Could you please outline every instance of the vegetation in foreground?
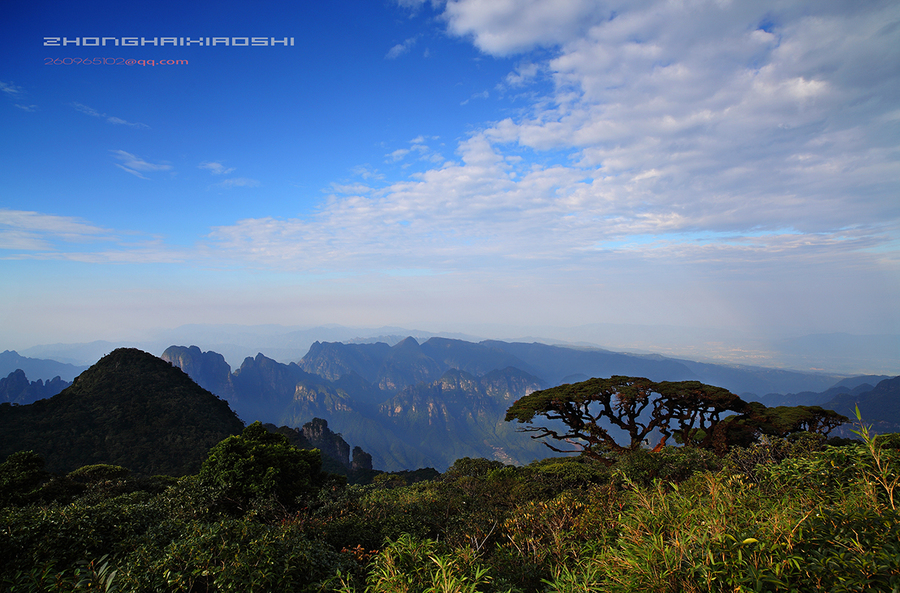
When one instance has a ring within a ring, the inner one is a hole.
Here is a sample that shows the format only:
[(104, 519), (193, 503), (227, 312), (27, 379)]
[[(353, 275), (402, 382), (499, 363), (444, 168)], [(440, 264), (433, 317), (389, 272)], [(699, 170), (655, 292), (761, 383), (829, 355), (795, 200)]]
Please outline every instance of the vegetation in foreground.
[(179, 478), (134, 478), (124, 468), (106, 465), (87, 466), (61, 477), (44, 473), (40, 456), (27, 452), (14, 453), (0, 467), (0, 559), (0, 587), (6, 591), (339, 591), (345, 593), (405, 592), (744, 591), (900, 591), (900, 435), (872, 436), (864, 427), (857, 442), (826, 445), (823, 437), (803, 432), (788, 439), (768, 438), (719, 458), (704, 449), (664, 447), (655, 453), (642, 448), (619, 456), (612, 465), (585, 456), (549, 459), (518, 468), (482, 459), (460, 459), (438, 479), (406, 485), (401, 477), (385, 474), (368, 486), (351, 486), (323, 471), (316, 452), (295, 450), (284, 438), (255, 424), (215, 446), (198, 474)]

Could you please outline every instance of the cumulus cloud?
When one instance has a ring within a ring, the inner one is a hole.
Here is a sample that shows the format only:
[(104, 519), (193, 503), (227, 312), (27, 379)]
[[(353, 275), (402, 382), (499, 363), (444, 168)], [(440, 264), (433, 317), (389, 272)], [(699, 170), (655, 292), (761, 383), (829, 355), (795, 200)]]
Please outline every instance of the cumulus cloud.
[[(705, 262), (715, 269), (737, 273), (744, 261), (858, 256), (868, 266), (895, 265), (881, 256), (897, 240), (900, 178), (896, 132), (886, 132), (883, 121), (894, 121), (900, 89), (900, 28), (884, 26), (900, 19), (900, 6), (889, 2), (867, 4), (865, 8), (838, 3), (806, 4), (643, 1), (635, 3), (458, 0), (446, 2), (444, 16), (448, 32), (469, 38), (487, 54), (524, 56), (505, 83), (525, 87), (541, 73), (551, 77), (553, 90), (513, 117), (485, 125), (458, 144), (457, 158), (372, 191), (335, 191), (314, 219), (250, 219), (214, 229), (209, 240), (221, 250), (259, 265), (366, 268), (384, 260), (401, 261), (412, 268), (475, 269), (485, 265), (542, 265), (591, 270), (600, 262), (639, 257), (688, 265)], [(388, 161), (404, 160), (427, 145), (422, 140), (388, 154)]]
[(553, 46), (563, 44), (578, 38), (590, 26), (614, 15), (614, 8), (591, 0), (451, 0), (447, 2), (444, 15), (450, 32), (460, 36), (471, 37), (475, 45), (487, 53), (498, 55), (508, 55), (531, 49), (535, 46)]
[(505, 79), (506, 86), (515, 87), (523, 86), (533, 81), (538, 74), (539, 70), (538, 64), (531, 62), (525, 62), (517, 65), (514, 71), (508, 74)]
[(411, 151), (408, 149), (397, 149), (386, 155), (386, 162), (396, 162), (401, 160)]
[[(351, 172), (358, 179), (335, 183), (314, 214), (293, 218), (249, 218), (211, 229), (200, 250), (216, 261), (241, 262), (249, 267), (339, 275), (405, 271), (471, 281), (519, 295), (546, 294), (543, 304), (554, 311), (565, 294), (607, 308), (624, 299), (633, 310), (669, 307), (672, 316), (694, 307), (702, 319), (713, 298), (695, 305), (695, 285), (718, 288), (723, 315), (769, 299), (788, 283), (795, 288), (797, 302), (852, 275), (855, 283), (881, 276), (886, 287), (897, 287), (900, 270), (896, 248), (900, 239), (900, 170), (897, 128), (900, 99), (900, 26), (900, 5), (893, 3), (694, 2), (678, 3), (650, 0), (626, 3), (534, 0), (452, 0), (441, 6), (447, 33), (469, 39), (486, 54), (515, 57), (516, 64), (499, 85), (517, 92), (518, 109), (499, 121), (480, 123), (458, 142), (449, 161), (430, 147), (435, 139), (421, 136), (384, 152), (388, 164), (424, 161), (424, 169), (393, 179), (367, 164)], [(140, 178), (172, 167), (115, 150), (116, 165)], [(50, 245), (47, 234), (9, 227), (2, 238), (9, 245)], [(212, 187), (257, 187), (256, 179), (226, 179)], [(228, 175), (233, 169), (208, 160), (198, 166), (214, 175)], [(413, 46), (415, 37), (398, 45), (385, 57), (397, 57)]]
[(417, 160), (431, 163), (443, 163), (444, 159), (440, 152), (431, 149), (428, 143), (429, 140), (438, 140), (438, 137), (433, 137), (427, 138), (421, 135), (409, 141), (409, 148), (403, 148), (397, 149), (387, 154), (385, 162), (390, 164), (402, 161), (409, 155), (416, 155)]

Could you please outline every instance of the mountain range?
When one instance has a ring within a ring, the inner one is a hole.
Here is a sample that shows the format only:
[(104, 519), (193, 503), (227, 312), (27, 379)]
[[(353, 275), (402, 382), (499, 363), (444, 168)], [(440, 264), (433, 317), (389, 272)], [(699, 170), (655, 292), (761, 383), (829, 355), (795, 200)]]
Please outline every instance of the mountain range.
[[(570, 347), (599, 348), (635, 354), (656, 353), (670, 358), (685, 359), (723, 365), (748, 365), (815, 372), (825, 369), (832, 374), (851, 376), (863, 374), (897, 374), (900, 370), (900, 334), (860, 335), (840, 333), (763, 338), (747, 332), (693, 327), (602, 323), (572, 327), (479, 325), (467, 328), (468, 333), (434, 332), (398, 327), (352, 327), (333, 325), (310, 327), (273, 325), (195, 324), (158, 330), (116, 341), (99, 341), (75, 344), (45, 344), (18, 350), (22, 356), (49, 359), (87, 367), (117, 347), (136, 347), (148, 352), (159, 353), (171, 344), (196, 344), (206, 351), (220, 352), (233, 368), (239, 367), (244, 358), (260, 352), (277, 361), (287, 363), (301, 359), (314, 342), (371, 343), (382, 342), (393, 345), (410, 335), (422, 343), (433, 336), (477, 342), (489, 338), (521, 343), (537, 342)], [(64, 380), (72, 380), (61, 372), (43, 376), (29, 373), (31, 379), (49, 379), (58, 373)], [(1, 377), (13, 370), (0, 368)]]
[(64, 381), (58, 376), (46, 382), (41, 379), (33, 382), (29, 381), (25, 372), (21, 369), (17, 369), (4, 378), (0, 379), (0, 403), (23, 404), (29, 404), (41, 399), (45, 399), (53, 396), (72, 384), (68, 381)]
[[(117, 349), (80, 374), (72, 384), (57, 379), (44, 385), (41, 380), (29, 384), (23, 370), (16, 370), (0, 382), (0, 394), (20, 390), (36, 392), (28, 396), (46, 395), (33, 402), (9, 401), (0, 402), (0, 459), (19, 450), (32, 450), (41, 455), (49, 471), (65, 473), (86, 465), (102, 463), (123, 466), (142, 475), (161, 474), (177, 476), (196, 472), (211, 447), (226, 437), (241, 433), (244, 425), (227, 403), (201, 387), (182, 370), (148, 353), (135, 349)], [(372, 457), (358, 446), (351, 451), (350, 446), (321, 419), (312, 419), (300, 428), (266, 425), (267, 429), (287, 436), (291, 443), (302, 449), (318, 448), (322, 453), (323, 468), (327, 471), (348, 476), (350, 480), (372, 478)]]
[[(5, 377), (10, 373), (20, 369), (32, 380), (39, 379), (45, 381), (52, 380), (57, 377), (70, 383), (74, 378), (87, 369), (89, 365), (77, 365), (60, 362), (56, 360), (25, 357), (14, 351), (6, 350), (0, 354), (0, 377)], [(111, 349), (103, 352), (105, 354), (111, 351)], [(96, 360), (101, 357), (97, 356)]]
[(547, 385), (542, 380), (508, 363), (519, 362), (505, 353), (464, 341), (433, 338), (422, 345), (410, 337), (391, 347), (384, 343), (368, 344), (316, 343), (299, 363), (281, 364), (260, 354), (246, 360), (233, 374), (221, 355), (194, 347), (172, 346), (161, 357), (184, 370), (201, 385), (227, 400), (242, 419), (297, 426), (313, 418), (321, 418), (350, 442), (371, 453), (375, 468), (391, 471), (429, 467), (443, 470), (460, 457), (488, 457), (514, 464), (547, 456), (547, 450), (503, 421), (505, 410), (515, 399)]
[[(435, 336), (421, 341), (409, 336), (382, 342), (313, 342), (304, 356), (295, 362), (279, 362), (260, 353), (246, 358), (234, 372), (222, 353), (175, 345), (165, 349), (161, 359), (182, 370), (197, 384), (225, 401), (245, 423), (260, 420), (274, 427), (305, 432), (321, 420), (343, 444), (328, 453), (345, 472), (366, 463), (365, 450), (371, 453), (371, 466), (389, 471), (433, 467), (442, 471), (460, 457), (484, 457), (510, 463), (527, 463), (552, 453), (502, 420), (506, 409), (517, 399), (536, 390), (613, 374), (647, 377), (655, 381), (695, 380), (726, 388), (749, 401), (760, 401), (767, 405), (823, 405), (853, 418), (853, 407), (848, 402), (864, 402), (861, 408), (869, 421), (875, 421), (883, 433), (900, 420), (900, 415), (881, 418), (880, 410), (890, 410), (891, 384), (878, 391), (888, 375), (867, 375), (854, 377), (692, 361), (651, 354), (629, 354), (596, 348), (489, 340), (477, 342)], [(20, 368), (0, 381), (0, 402), (24, 404), (50, 396), (68, 385), (62, 378), (30, 383)], [(22, 360), (36, 368), (58, 368), (59, 363), (27, 358), (7, 350), (0, 359)], [(354, 445), (354, 460), (350, 461), (348, 441)]]
[(832, 375), (708, 364), (649, 355), (633, 355), (592, 348), (574, 348), (536, 343), (479, 342), (434, 337), (420, 343), (410, 336), (392, 345), (383, 342), (367, 343), (315, 342), (300, 361), (282, 364), (261, 354), (247, 358), (233, 373), (222, 355), (195, 347), (171, 346), (161, 357), (184, 370), (198, 383), (228, 401), (245, 421), (259, 420), (296, 427), (312, 418), (322, 418), (346, 439), (372, 453), (374, 467), (390, 471), (429, 466), (442, 471), (460, 457), (483, 457), (511, 463), (525, 463), (550, 455), (550, 451), (503, 422), (504, 411), (519, 397), (546, 387), (616, 374), (646, 377), (656, 381), (696, 380), (726, 388), (751, 401), (769, 400), (768, 405), (786, 405), (776, 397), (774, 389), (799, 388), (801, 394), (826, 394), (813, 399), (826, 400), (845, 393), (859, 394), (883, 377), (862, 377), (851, 381)]

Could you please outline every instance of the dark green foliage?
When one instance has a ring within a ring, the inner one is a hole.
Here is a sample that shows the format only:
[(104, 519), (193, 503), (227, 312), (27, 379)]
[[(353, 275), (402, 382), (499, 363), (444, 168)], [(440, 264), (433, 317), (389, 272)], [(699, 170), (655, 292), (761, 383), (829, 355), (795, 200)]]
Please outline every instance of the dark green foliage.
[(277, 503), (286, 506), (292, 505), (299, 496), (311, 495), (324, 483), (326, 476), (322, 471), (321, 455), (318, 450), (301, 450), (291, 445), (286, 436), (268, 431), (259, 421), (248, 426), (240, 435), (228, 437), (211, 449), (208, 457), (202, 466), (199, 475), (202, 482), (220, 490), (223, 503), (232, 510), (239, 513), (247, 512), (251, 500), (273, 497)]
[(135, 492), (121, 496), (104, 499), (88, 499), (61, 506), (52, 505), (47, 507), (28, 506), (19, 508), (9, 507), (0, 511), (0, 524), (5, 525), (5, 535), (0, 540), (0, 558), (4, 558), (3, 574), (8, 575), (17, 571), (29, 571), (37, 567), (52, 567), (56, 570), (73, 569), (79, 561), (95, 559), (107, 554), (116, 557), (122, 556), (130, 549), (129, 542), (163, 520), (164, 511), (152, 503), (152, 495), (145, 492)]
[(803, 457), (822, 449), (825, 439), (820, 435), (805, 433), (791, 439), (775, 437), (771, 438), (765, 436), (748, 447), (735, 447), (729, 452), (726, 462), (733, 470), (745, 475), (750, 480), (757, 483), (762, 479), (760, 472), (766, 467), (793, 457)]
[(713, 590), (724, 591), (744, 590), (766, 592), (793, 591), (826, 591), (838, 593), (900, 590), (900, 514), (893, 511), (878, 512), (864, 508), (856, 508), (847, 513), (841, 512), (818, 515), (807, 520), (796, 532), (797, 541), (792, 545), (768, 544), (752, 538), (727, 538), (710, 549), (711, 562), (695, 568), (696, 578), (714, 582)]
[(11, 454), (0, 466), (0, 507), (29, 502), (37, 497), (38, 486), (49, 478), (50, 474), (44, 470), (44, 458), (32, 451), (21, 451)]
[(104, 464), (97, 464), (82, 467), (69, 473), (68, 477), (74, 481), (87, 484), (99, 484), (122, 480), (128, 477), (131, 473), (129, 469), (119, 466)]
[(319, 591), (321, 583), (348, 566), (348, 561), (319, 542), (309, 540), (298, 526), (288, 524), (281, 526), (265, 525), (254, 521), (231, 519), (213, 523), (192, 523), (179, 530), (176, 537), (161, 546), (153, 542), (136, 549), (136, 562), (125, 569), (121, 578), (123, 585), (130, 591), (152, 593), (163, 591), (214, 591), (218, 592), (297, 593)]
[(503, 468), (504, 464), (498, 461), (480, 458), (474, 459), (466, 457), (457, 460), (443, 475), (443, 480), (457, 480), (464, 477), (481, 478), (487, 476), (493, 471)]
[(529, 480), (544, 493), (546, 498), (565, 490), (584, 488), (599, 484), (609, 483), (612, 474), (609, 466), (586, 456), (573, 457), (549, 458), (532, 464), (527, 468), (531, 473)]
[(0, 511), (0, 591), (78, 591), (191, 592), (257, 591), (369, 593), (419, 592), (552, 593), (598, 591), (696, 593), (714, 591), (890, 591), (900, 587), (900, 516), (894, 506), (900, 478), (900, 436), (875, 436), (860, 427), (861, 441), (840, 447), (826, 446), (822, 435), (806, 433), (767, 438), (724, 459), (697, 447), (664, 447), (655, 452), (643, 448), (618, 456), (611, 467), (588, 456), (546, 459), (520, 468), (480, 458), (460, 458), (440, 478), (408, 484), (407, 476), (385, 474), (370, 486), (350, 486), (324, 477), (311, 452), (295, 449), (285, 438), (256, 423), (213, 447), (200, 474), (178, 478), (137, 478), (122, 467), (95, 463), (40, 483), (40, 457), (21, 452), (0, 465), (0, 477), (28, 496), (11, 500)]
[(836, 412), (816, 406), (781, 406), (769, 408), (755, 402), (749, 404), (743, 414), (729, 418), (722, 424), (728, 445), (747, 447), (761, 435), (773, 437), (785, 437), (798, 433), (816, 433), (825, 436), (835, 428), (849, 422), (848, 418)]
[(73, 384), (54, 397), (25, 406), (0, 406), (0, 456), (22, 449), (31, 449), (44, 457), (50, 472), (68, 472), (85, 465), (110, 464), (126, 467), (139, 474), (183, 475), (196, 472), (210, 448), (227, 436), (241, 432), (243, 425), (225, 402), (198, 386), (182, 371), (151, 355), (135, 349), (117, 349), (79, 376)]
[(681, 483), (697, 473), (721, 470), (724, 464), (722, 459), (707, 450), (685, 447), (666, 447), (656, 452), (643, 449), (638, 449), (621, 456), (613, 467), (620, 476), (644, 487), (650, 487), (656, 479), (666, 483)]
[(878, 512), (867, 508), (858, 508), (845, 512), (822, 514), (811, 519), (804, 525), (799, 544), (790, 553), (803, 562), (802, 568), (794, 570), (781, 578), (788, 585), (801, 590), (827, 590), (833, 593), (870, 590), (883, 591), (894, 591), (900, 588), (900, 514), (895, 511)]
[(79, 561), (76, 567), (70, 570), (66, 569), (56, 572), (52, 564), (19, 571), (15, 575), (6, 577), (0, 580), (3, 590), (12, 593), (34, 593), (84, 591), (95, 591), (99, 593), (110, 593), (118, 590), (116, 578), (118, 572), (110, 563), (106, 555), (98, 559), (89, 561)]
[(384, 549), (372, 559), (364, 587), (354, 587), (354, 583), (343, 582), (341, 593), (360, 591), (368, 593), (425, 593), (450, 592), (469, 593), (509, 590), (494, 579), (489, 568), (481, 565), (478, 556), (465, 549), (450, 550), (433, 540), (416, 538), (405, 534), (393, 541), (388, 541)]

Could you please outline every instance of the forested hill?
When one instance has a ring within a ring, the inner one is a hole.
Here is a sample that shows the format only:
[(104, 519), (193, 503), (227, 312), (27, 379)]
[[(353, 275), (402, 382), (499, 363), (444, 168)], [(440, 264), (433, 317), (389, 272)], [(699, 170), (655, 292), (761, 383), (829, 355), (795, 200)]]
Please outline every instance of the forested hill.
[(103, 463), (124, 466), (139, 474), (164, 474), (177, 476), (196, 473), (211, 447), (230, 435), (239, 434), (243, 429), (243, 424), (226, 402), (199, 386), (182, 370), (146, 352), (124, 348), (113, 351), (77, 377), (72, 385), (51, 398), (20, 406), (0, 404), (0, 459), (19, 450), (34, 450), (45, 458), (49, 472), (67, 472), (89, 464)]

